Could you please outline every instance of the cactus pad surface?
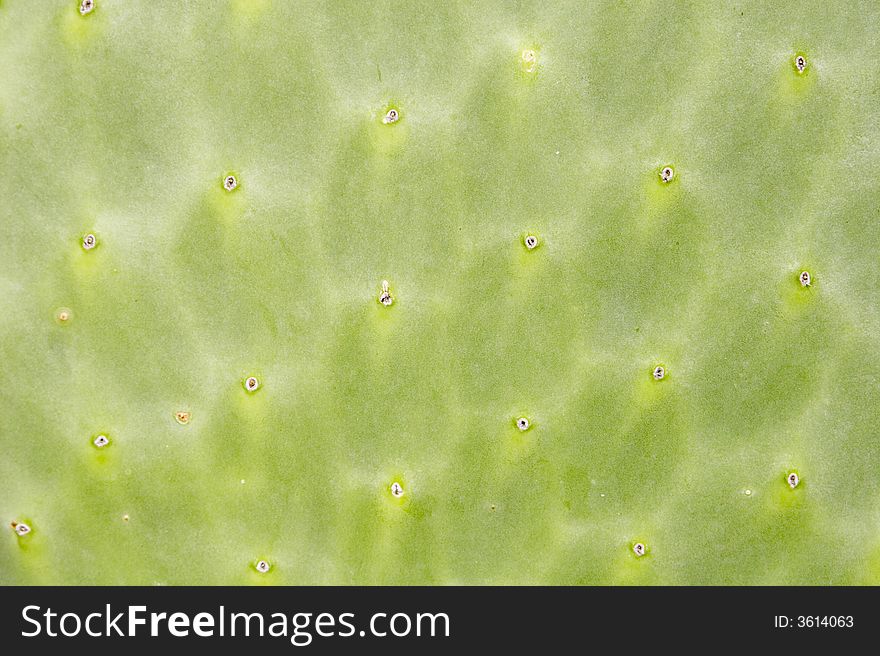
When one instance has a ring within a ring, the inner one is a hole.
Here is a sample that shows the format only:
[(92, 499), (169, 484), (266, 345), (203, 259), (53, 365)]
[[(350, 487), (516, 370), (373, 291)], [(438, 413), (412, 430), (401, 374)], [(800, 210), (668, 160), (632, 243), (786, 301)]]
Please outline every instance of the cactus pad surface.
[(844, 12), (821, 2), (341, 2), (96, 0), (84, 14), (77, 0), (0, 2), (0, 519), (0, 584), (880, 584), (880, 304), (880, 70), (876, 65), (877, 3), (853, 1)]

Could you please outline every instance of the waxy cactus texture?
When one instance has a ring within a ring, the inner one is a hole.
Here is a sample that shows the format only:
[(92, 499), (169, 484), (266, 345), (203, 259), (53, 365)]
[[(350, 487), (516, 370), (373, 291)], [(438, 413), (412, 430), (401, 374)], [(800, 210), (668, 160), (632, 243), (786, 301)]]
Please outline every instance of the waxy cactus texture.
[(880, 584), (880, 306), (880, 74), (876, 49), (877, 4), (818, 2), (287, 2), (280, 0), (57, 0), (0, 2), (0, 501), (0, 584)]

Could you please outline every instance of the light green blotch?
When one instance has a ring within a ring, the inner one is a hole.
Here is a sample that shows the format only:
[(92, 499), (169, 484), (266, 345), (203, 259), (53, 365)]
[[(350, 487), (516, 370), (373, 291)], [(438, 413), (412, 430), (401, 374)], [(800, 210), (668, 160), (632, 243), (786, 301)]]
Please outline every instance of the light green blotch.
[(55, 15), (55, 20), (63, 41), (67, 47), (73, 50), (85, 51), (101, 43), (106, 37), (110, 19), (107, 9), (112, 10), (112, 6), (104, 8), (101, 0), (96, 0), (96, 7), (90, 13), (83, 15), (79, 13), (80, 1), (68, 0), (64, 4), (66, 10)]

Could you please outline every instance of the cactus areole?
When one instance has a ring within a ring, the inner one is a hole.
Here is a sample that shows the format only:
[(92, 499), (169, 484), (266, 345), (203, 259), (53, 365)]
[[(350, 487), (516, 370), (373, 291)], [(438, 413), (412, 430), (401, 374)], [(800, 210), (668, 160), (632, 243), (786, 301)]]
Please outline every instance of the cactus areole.
[(829, 17), (827, 3), (648, 3), (481, 0), (427, 10), (424, 3), (225, 1), (1, 0), (0, 22), (0, 357), (4, 380), (0, 409), (0, 584), (615, 584), (880, 584), (876, 476), (880, 463), (880, 229), (880, 109), (875, 47), (880, 5), (867, 2)]

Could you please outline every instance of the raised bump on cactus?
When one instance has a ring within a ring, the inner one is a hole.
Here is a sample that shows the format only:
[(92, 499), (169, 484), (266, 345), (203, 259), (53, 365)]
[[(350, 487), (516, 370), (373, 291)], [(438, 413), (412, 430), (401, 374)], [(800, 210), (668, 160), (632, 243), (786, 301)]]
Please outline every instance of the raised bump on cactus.
[(260, 386), (259, 380), (255, 376), (251, 376), (246, 378), (243, 382), (244, 389), (248, 392), (254, 392), (258, 390)]
[(95, 8), (95, 0), (81, 0), (79, 7), (79, 13), (84, 16), (92, 12)]
[(802, 287), (809, 287), (812, 283), (812, 278), (811, 274), (807, 271), (802, 271), (799, 275), (799, 281)]
[(90, 233), (83, 236), (81, 244), (83, 249), (88, 251), (94, 248), (97, 244), (97, 240), (94, 234)]
[(660, 180), (664, 183), (669, 183), (674, 179), (675, 175), (674, 169), (668, 165), (663, 167), (662, 167), (659, 173)]
[(92, 442), (95, 447), (100, 448), (106, 447), (109, 443), (109, 439), (105, 434), (100, 434), (95, 436)]
[(528, 418), (524, 417), (520, 417), (516, 419), (515, 424), (518, 429), (523, 432), (528, 430), (530, 428), (531, 424)]
[(56, 322), (60, 325), (64, 326), (68, 325), (71, 321), (73, 317), (73, 313), (70, 309), (65, 307), (61, 307), (56, 310), (54, 314), (54, 318)]
[(807, 62), (806, 57), (802, 54), (796, 54), (793, 60), (793, 62), (795, 69), (798, 74), (803, 74), (807, 67)]
[(234, 190), (238, 187), (239, 183), (237, 177), (231, 174), (229, 174), (224, 177), (223, 182), (223, 186), (225, 190), (230, 192)]
[(655, 381), (663, 380), (666, 376), (666, 371), (665, 367), (661, 365), (657, 365), (652, 371), (652, 376)]
[(398, 481), (394, 481), (390, 487), (390, 492), (393, 497), (397, 498), (401, 498), (404, 494), (404, 490), (402, 486)]
[(646, 551), (646, 547), (644, 543), (638, 542), (633, 545), (632, 550), (636, 557), (640, 557), (645, 555)]
[(525, 247), (529, 250), (533, 250), (538, 246), (539, 242), (537, 236), (531, 234), (524, 236), (524, 243)]
[(271, 567), (268, 561), (261, 559), (255, 564), (255, 568), (259, 573), (264, 574), (270, 571)]
[(17, 536), (22, 537), (28, 534), (32, 531), (31, 527), (27, 524), (23, 522), (19, 522), (13, 521), (10, 525), (13, 530)]
[(521, 54), (521, 62), (522, 70), (527, 73), (532, 73), (536, 70), (537, 64), (537, 52), (533, 49), (524, 49)]
[(394, 300), (389, 288), (389, 283), (386, 279), (381, 282), (381, 290), (380, 294), (378, 298), (379, 303), (386, 307), (392, 305), (393, 301)]
[[(183, 425), (189, 424), (191, 417), (191, 413), (188, 411), (178, 411), (174, 413), (175, 420), (180, 424)], [(246, 387), (247, 390), (247, 384)]]
[(786, 480), (790, 488), (793, 489), (797, 487), (800, 482), (800, 478), (796, 472), (791, 472), (787, 475)]
[(389, 124), (396, 123), (400, 119), (400, 115), (398, 110), (394, 108), (390, 108), (383, 117), (382, 122), (385, 124)]

